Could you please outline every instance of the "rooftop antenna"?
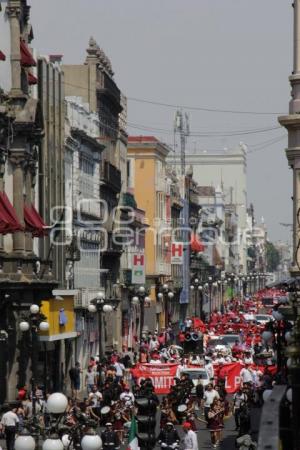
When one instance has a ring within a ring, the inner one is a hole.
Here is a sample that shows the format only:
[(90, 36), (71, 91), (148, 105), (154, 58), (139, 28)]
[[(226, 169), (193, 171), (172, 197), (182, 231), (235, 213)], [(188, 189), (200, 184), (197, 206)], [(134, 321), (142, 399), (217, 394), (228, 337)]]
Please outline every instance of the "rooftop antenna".
[(181, 174), (184, 175), (185, 173), (185, 150), (187, 138), (190, 134), (190, 132), (189, 117), (187, 113), (183, 114), (182, 110), (177, 110), (175, 115), (174, 134), (175, 136), (178, 131), (180, 137), (181, 153), (180, 157), (181, 163)]

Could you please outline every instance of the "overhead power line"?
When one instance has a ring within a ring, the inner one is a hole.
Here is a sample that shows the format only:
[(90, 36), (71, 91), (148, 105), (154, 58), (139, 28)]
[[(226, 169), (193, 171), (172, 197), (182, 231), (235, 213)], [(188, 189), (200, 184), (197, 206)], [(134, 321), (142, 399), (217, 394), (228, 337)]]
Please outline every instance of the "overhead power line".
[(224, 113), (236, 114), (259, 115), (281, 115), (286, 113), (280, 112), (250, 111), (236, 110), (216, 108), (208, 107), (194, 106), (188, 105), (172, 104), (150, 100), (133, 97), (127, 97), (127, 100), (134, 102), (149, 104), (168, 108), (177, 109), (183, 109), (201, 111), (207, 112)]
[[(204, 131), (190, 132), (190, 136), (195, 137), (222, 137), (239, 136), (262, 133), (278, 130), (283, 128), (280, 126), (269, 126), (269, 127), (241, 130), (234, 130), (226, 132), (227, 131)], [(134, 129), (142, 131), (171, 135), (172, 135), (174, 131), (170, 129), (159, 128), (155, 127), (150, 127), (146, 125), (131, 123), (133, 122), (128, 122), (128, 127)]]

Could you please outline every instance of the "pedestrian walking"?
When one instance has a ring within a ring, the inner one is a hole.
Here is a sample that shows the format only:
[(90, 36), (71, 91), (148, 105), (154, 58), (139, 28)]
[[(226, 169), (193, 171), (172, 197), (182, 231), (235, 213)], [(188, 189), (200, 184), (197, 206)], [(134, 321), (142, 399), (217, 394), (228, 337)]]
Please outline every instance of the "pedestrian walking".
[(78, 393), (80, 389), (80, 376), (82, 372), (79, 362), (76, 362), (74, 367), (72, 367), (69, 371), (69, 375), (71, 383), (72, 395), (73, 398), (77, 398), (78, 397)]
[(239, 430), (240, 423), (240, 419), (239, 418), (242, 404), (247, 402), (248, 398), (246, 394), (242, 389), (241, 387), (240, 387), (233, 397), (233, 410), (236, 428), (236, 431)]
[(87, 395), (89, 395), (92, 390), (94, 385), (96, 384), (96, 380), (97, 376), (96, 377), (96, 372), (94, 371), (92, 366), (89, 366), (85, 377), (85, 383), (87, 390)]
[(9, 450), (14, 450), (15, 438), (16, 432), (18, 431), (19, 419), (16, 413), (16, 408), (13, 408), (7, 407), (7, 411), (3, 414), (0, 424), (1, 428), (1, 431), (4, 432), (5, 436), (6, 444), (6, 449)]
[(186, 450), (198, 450), (198, 442), (196, 433), (191, 429), (191, 424), (188, 422), (184, 422), (182, 426), (183, 426), (184, 435), (183, 442), (183, 449)]
[(208, 412), (208, 416), (207, 427), (211, 434), (211, 439), (212, 447), (215, 448), (219, 445), (221, 438), (221, 433), (224, 427), (224, 408), (220, 399), (215, 398)]
[(208, 413), (215, 398), (218, 399), (220, 398), (219, 394), (213, 387), (212, 383), (207, 384), (207, 388), (204, 392), (203, 399), (204, 412), (205, 420), (208, 421)]

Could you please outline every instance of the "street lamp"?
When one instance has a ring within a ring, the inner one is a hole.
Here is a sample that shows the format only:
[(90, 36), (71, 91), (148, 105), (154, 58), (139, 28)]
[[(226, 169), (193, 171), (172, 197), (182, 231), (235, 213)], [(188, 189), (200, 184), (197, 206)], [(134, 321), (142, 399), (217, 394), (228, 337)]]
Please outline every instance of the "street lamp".
[[(199, 280), (198, 278), (195, 278), (192, 285), (190, 287), (191, 291), (194, 291), (194, 316), (197, 317), (197, 305), (199, 301), (199, 297), (198, 299), (200, 289), (198, 288), (200, 287)], [(201, 317), (202, 306), (203, 305), (199, 304), (199, 316)], [(202, 286), (201, 287), (202, 289)]]
[(60, 393), (53, 393), (48, 397), (47, 402), (47, 411), (52, 414), (62, 414), (65, 412), (68, 405), (68, 400), (67, 398), (64, 394)]
[[(19, 328), (22, 333), (31, 332), (31, 369), (32, 375), (31, 379), (32, 401), (32, 411), (33, 417), (35, 417), (36, 409), (36, 395), (35, 388), (37, 363), (38, 345), (38, 332), (41, 331), (45, 332), (49, 330), (49, 323), (45, 320), (46, 318), (40, 311), (40, 307), (35, 304), (31, 304), (29, 310), (30, 314), (29, 317), (23, 318), (19, 324)], [(45, 379), (45, 392), (47, 392), (47, 379)], [(46, 357), (44, 362), (46, 365)], [(46, 373), (46, 367), (45, 370)]]
[(166, 331), (169, 325), (169, 318), (170, 314), (169, 309), (169, 301), (173, 299), (174, 298), (174, 294), (172, 290), (170, 289), (168, 284), (166, 283), (165, 282), (162, 286), (162, 292), (159, 292), (158, 294), (158, 298), (160, 299), (164, 298), (164, 302), (165, 320), (165, 329)]
[(102, 447), (102, 442), (100, 437), (91, 427), (95, 428), (98, 423), (85, 417), (81, 423), (80, 419), (76, 425), (68, 429), (68, 433), (63, 435), (61, 440), (60, 437), (62, 431), (61, 424), (66, 418), (68, 402), (67, 397), (63, 394), (58, 392), (50, 395), (47, 400), (46, 408), (50, 416), (49, 427), (43, 429), (34, 425), (29, 422), (28, 424), (30, 428), (29, 432), (25, 429), (20, 433), (15, 442), (15, 450), (35, 450), (35, 441), (31, 434), (38, 432), (43, 438), (46, 438), (42, 446), (42, 450), (62, 450), (65, 448), (76, 448), (80, 447), (83, 450), (100, 450)]
[(62, 441), (59, 439), (58, 435), (55, 435), (51, 436), (44, 441), (42, 448), (42, 450), (63, 450), (64, 448)]
[(110, 298), (106, 299), (104, 292), (99, 291), (95, 298), (91, 300), (88, 306), (88, 310), (91, 314), (98, 312), (98, 330), (99, 338), (98, 336), (99, 341), (98, 345), (99, 349), (99, 359), (101, 359), (103, 355), (102, 324), (102, 313), (111, 313), (118, 305), (120, 300), (116, 298)]
[(140, 347), (142, 340), (143, 336), (144, 320), (144, 311), (145, 305), (150, 305), (151, 303), (151, 299), (148, 295), (145, 287), (143, 286), (139, 286), (139, 287), (136, 291), (134, 296), (131, 299), (131, 304), (134, 305), (140, 305), (140, 326), (139, 335)]
[(221, 305), (220, 310), (223, 315), (224, 312), (224, 294), (225, 286), (227, 285), (227, 281), (223, 272), (221, 275), (220, 289), (221, 291)]
[(98, 450), (102, 448), (102, 441), (99, 435), (94, 432), (89, 431), (91, 432), (85, 434), (81, 441), (81, 446), (82, 450)]
[(36, 445), (34, 438), (31, 435), (28, 430), (24, 429), (18, 436), (15, 441), (15, 442), (14, 446), (15, 450), (34, 450)]
[(208, 279), (209, 295), (209, 321), (211, 316), (212, 310), (212, 286), (213, 280), (211, 276), (209, 276)]
[(234, 299), (234, 288), (235, 278), (234, 273), (232, 273), (229, 279), (229, 281), (231, 285), (231, 301), (235, 300)]

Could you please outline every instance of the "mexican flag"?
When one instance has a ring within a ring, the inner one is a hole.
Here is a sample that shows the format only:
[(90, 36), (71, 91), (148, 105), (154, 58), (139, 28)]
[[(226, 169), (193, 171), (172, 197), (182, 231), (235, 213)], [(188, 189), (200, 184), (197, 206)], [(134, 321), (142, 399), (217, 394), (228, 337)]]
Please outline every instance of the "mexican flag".
[(133, 416), (131, 422), (130, 430), (129, 435), (129, 440), (128, 445), (126, 450), (139, 450), (139, 448), (137, 436), (137, 426), (135, 416)]

